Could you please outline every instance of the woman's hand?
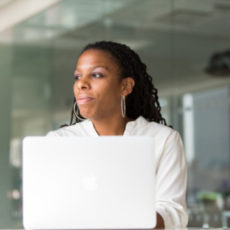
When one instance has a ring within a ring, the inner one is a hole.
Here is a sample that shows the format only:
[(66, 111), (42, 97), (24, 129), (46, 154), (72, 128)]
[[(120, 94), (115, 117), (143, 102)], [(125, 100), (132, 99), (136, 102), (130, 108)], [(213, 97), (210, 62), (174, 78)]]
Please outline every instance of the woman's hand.
[(157, 213), (156, 220), (157, 218), (157, 223), (154, 229), (164, 229), (165, 228), (164, 221), (160, 214)]

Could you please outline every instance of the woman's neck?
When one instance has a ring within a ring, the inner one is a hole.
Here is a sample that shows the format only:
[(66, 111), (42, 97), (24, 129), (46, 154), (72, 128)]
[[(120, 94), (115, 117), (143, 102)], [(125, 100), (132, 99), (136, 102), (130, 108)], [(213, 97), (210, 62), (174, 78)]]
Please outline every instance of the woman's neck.
[(125, 130), (126, 124), (132, 119), (126, 118), (128, 117), (124, 118), (120, 117), (120, 118), (113, 119), (115, 118), (109, 118), (101, 120), (91, 120), (97, 133), (99, 136), (116, 135), (123, 135)]

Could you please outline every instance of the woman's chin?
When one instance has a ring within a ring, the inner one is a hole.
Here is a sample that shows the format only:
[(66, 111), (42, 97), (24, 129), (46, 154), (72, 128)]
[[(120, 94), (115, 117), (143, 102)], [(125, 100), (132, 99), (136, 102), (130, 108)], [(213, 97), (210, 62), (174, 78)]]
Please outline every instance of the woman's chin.
[(82, 117), (86, 119), (90, 119), (89, 116), (85, 115), (87, 114), (82, 113), (80, 114), (81, 116)]
[(80, 114), (83, 118), (87, 119), (91, 119), (93, 116), (93, 114), (85, 112), (81, 111), (83, 112), (80, 112)]
[(88, 119), (92, 121), (95, 120), (100, 120), (100, 116), (96, 116), (95, 114), (87, 114), (83, 113), (80, 115), (86, 119)]

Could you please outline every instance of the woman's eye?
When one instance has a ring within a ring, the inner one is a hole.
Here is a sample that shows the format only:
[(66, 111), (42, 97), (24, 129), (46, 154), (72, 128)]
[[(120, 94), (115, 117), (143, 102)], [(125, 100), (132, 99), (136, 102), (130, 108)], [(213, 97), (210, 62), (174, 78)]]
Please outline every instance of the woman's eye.
[(81, 76), (79, 75), (75, 75), (74, 78), (75, 80), (79, 80)]
[(91, 75), (95, 78), (99, 78), (103, 77), (103, 74), (99, 73), (94, 73)]

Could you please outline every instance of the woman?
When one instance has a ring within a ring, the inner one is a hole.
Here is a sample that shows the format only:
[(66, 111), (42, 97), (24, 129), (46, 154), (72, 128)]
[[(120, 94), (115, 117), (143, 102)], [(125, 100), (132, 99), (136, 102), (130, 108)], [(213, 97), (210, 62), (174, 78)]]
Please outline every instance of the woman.
[(74, 74), (75, 82), (73, 86), (74, 96), (75, 96), (70, 125), (49, 133), (49, 135), (60, 136), (87, 136), (110, 135), (145, 135), (152, 136), (157, 144), (156, 155), (156, 163), (157, 167), (156, 176), (156, 192), (157, 228), (185, 227), (187, 224), (186, 204), (185, 199), (187, 174), (183, 146), (179, 134), (172, 129), (166, 126), (166, 121), (161, 115), (157, 92), (152, 83), (152, 78), (146, 71), (146, 67), (135, 52), (125, 45), (113, 42), (106, 41), (102, 41), (87, 45), (83, 50), (78, 60)]

